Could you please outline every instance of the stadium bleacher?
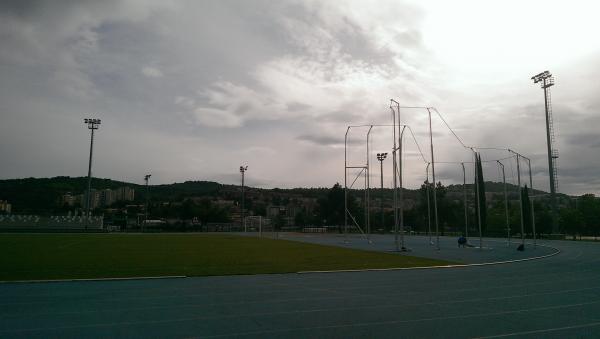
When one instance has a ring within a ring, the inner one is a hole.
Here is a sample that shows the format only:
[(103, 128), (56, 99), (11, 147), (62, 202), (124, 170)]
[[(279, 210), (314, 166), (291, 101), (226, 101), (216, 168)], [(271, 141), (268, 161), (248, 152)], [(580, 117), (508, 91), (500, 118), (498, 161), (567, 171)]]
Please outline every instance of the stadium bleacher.
[[(0, 229), (5, 230), (12, 230), (16, 231), (21, 230), (25, 231), (30, 230), (82, 230), (86, 229), (85, 217), (81, 216), (49, 216), (27, 215), (0, 215)], [(104, 229), (104, 223), (103, 216), (93, 216), (88, 219), (87, 225), (87, 229), (99, 231)]]

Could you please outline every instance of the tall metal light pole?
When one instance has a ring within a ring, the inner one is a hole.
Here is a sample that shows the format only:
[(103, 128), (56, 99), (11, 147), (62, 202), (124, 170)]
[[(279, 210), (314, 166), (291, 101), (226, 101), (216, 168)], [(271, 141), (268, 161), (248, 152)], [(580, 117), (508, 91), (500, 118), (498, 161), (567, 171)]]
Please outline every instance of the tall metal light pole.
[(558, 151), (554, 145), (555, 141), (552, 112), (551, 102), (550, 87), (554, 85), (554, 79), (552, 75), (549, 71), (544, 71), (530, 78), (536, 83), (541, 82), (541, 87), (544, 91), (544, 92), (546, 127), (547, 151), (549, 171), (550, 190), (551, 196), (551, 202), (553, 218), (552, 233), (558, 233), (558, 210), (556, 198), (557, 184), (557, 165)]
[(84, 122), (91, 131), (90, 148), (89, 158), (88, 175), (88, 182), (86, 204), (85, 229), (87, 230), (90, 216), (91, 194), (91, 174), (92, 166), (93, 148), (94, 134), (94, 130), (98, 129), (101, 123), (101, 119), (93, 119), (85, 118)]
[(244, 192), (245, 188), (244, 181), (245, 175), (245, 171), (247, 171), (248, 167), (249, 166), (240, 166), (241, 180), (242, 187), (241, 198), (241, 221), (244, 228), (244, 232), (246, 232), (247, 231), (245, 221), (245, 210), (244, 212), (245, 206), (245, 196)]
[(380, 205), (381, 217), (381, 226), (385, 233), (385, 222), (384, 218), (383, 201), (384, 192), (383, 189), (383, 165), (382, 167), (383, 162), (386, 158), (388, 153), (377, 153), (377, 158), (380, 163), (380, 174), (381, 181), (380, 179), (381, 189)]
[(148, 174), (144, 176), (144, 177), (146, 189), (146, 198), (145, 213), (144, 222), (142, 228), (142, 233), (145, 229), (145, 227), (147, 223), (148, 217), (149, 196), (149, 179), (151, 176), (151, 174)]

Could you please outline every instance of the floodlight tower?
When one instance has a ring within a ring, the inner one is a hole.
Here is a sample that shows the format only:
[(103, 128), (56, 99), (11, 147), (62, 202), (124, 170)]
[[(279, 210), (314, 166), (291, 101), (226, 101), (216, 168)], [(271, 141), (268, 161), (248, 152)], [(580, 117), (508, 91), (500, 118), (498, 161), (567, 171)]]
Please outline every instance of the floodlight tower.
[(91, 132), (90, 151), (89, 155), (88, 178), (88, 182), (86, 202), (85, 230), (87, 230), (88, 224), (88, 220), (90, 216), (91, 194), (91, 174), (92, 164), (93, 148), (94, 134), (94, 130), (98, 129), (101, 123), (101, 119), (95, 119), (85, 118), (84, 122), (90, 130)]
[(556, 198), (557, 184), (557, 165), (558, 151), (555, 147), (555, 141), (551, 103), (550, 87), (554, 85), (554, 79), (552, 75), (549, 71), (545, 71), (536, 75), (531, 78), (535, 83), (541, 82), (541, 87), (544, 91), (546, 125), (547, 147), (548, 157), (549, 175), (551, 199), (551, 203), (553, 214), (553, 225), (552, 229), (553, 233), (558, 233), (558, 214)]
[(247, 171), (248, 167), (249, 166), (240, 166), (241, 180), (242, 187), (241, 198), (241, 221), (244, 228), (245, 233), (246, 232), (245, 217), (244, 205), (245, 203), (244, 189), (245, 189), (244, 185), (245, 171)]
[(145, 229), (145, 227), (147, 223), (148, 217), (149, 196), (149, 179), (151, 176), (151, 174), (148, 174), (144, 176), (144, 177), (146, 189), (146, 198), (145, 215), (144, 222), (142, 230), (143, 232)]
[(380, 203), (381, 219), (381, 226), (384, 230), (385, 232), (384, 212), (383, 207), (383, 197), (384, 193), (383, 188), (383, 168), (382, 164), (383, 162), (386, 158), (388, 153), (377, 153), (377, 158), (380, 163), (381, 183), (381, 195), (380, 199), (381, 199)]

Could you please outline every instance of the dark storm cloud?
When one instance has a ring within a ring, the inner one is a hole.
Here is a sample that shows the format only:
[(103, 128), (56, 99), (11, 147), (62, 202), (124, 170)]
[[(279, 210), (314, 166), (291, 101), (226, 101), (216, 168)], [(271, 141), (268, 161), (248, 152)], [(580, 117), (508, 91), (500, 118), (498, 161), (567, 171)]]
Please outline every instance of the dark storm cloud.
[[(114, 0), (110, 1), (4, 1), (0, 3), (0, 154), (0, 177), (67, 175), (86, 174), (88, 133), (81, 120), (92, 115), (104, 120), (98, 133), (94, 173), (99, 176), (138, 181), (141, 173), (151, 170), (159, 183), (203, 178), (235, 183), (239, 162), (246, 162), (253, 170), (247, 174), (257, 185), (328, 186), (339, 179), (339, 163), (343, 155), (344, 134), (349, 124), (390, 124), (389, 98), (396, 98), (409, 105), (436, 105), (467, 144), (487, 146), (509, 146), (531, 156), (537, 185), (546, 184), (545, 138), (539, 88), (534, 102), (522, 93), (532, 88), (526, 75), (527, 88), (507, 77), (499, 83), (486, 83), (497, 77), (484, 73), (503, 64), (475, 68), (475, 72), (463, 72), (473, 51), (454, 60), (447, 55), (466, 48), (464, 35), (456, 34), (441, 40), (454, 46), (451, 50), (438, 50), (441, 41), (431, 32), (430, 4), (381, 1), (374, 5), (367, 2), (257, 1), (185, 1), (179, 2)], [(566, 84), (582, 78), (585, 85), (597, 78), (598, 60), (595, 54), (577, 62), (579, 73), (570, 80), (559, 78), (554, 94), (558, 145), (561, 153), (559, 173), (564, 173), (563, 187), (576, 191), (598, 176), (592, 171), (576, 171), (579, 167), (598, 168), (598, 134), (600, 103), (594, 90)], [(437, 160), (467, 161), (472, 158), (434, 116), (434, 139)], [(422, 111), (405, 111), (402, 120), (411, 126), (424, 152), (429, 156), (427, 118)], [(422, 160), (407, 156), (408, 183), (422, 181)], [(454, 167), (440, 165), (440, 179), (459, 180)], [(374, 133), (374, 148), (389, 149), (387, 134)], [(362, 146), (362, 129), (349, 134), (350, 145)], [(565, 64), (556, 74), (571, 74), (572, 64)], [(408, 152), (416, 152), (410, 135), (406, 136)], [(445, 31), (461, 25), (438, 24)], [(291, 170), (303, 174), (291, 179), (287, 175)], [(475, 36), (485, 24), (470, 31)], [(485, 158), (506, 156), (486, 153)], [(588, 187), (598, 192), (599, 185)], [(473, 15), (456, 20), (469, 20)]]

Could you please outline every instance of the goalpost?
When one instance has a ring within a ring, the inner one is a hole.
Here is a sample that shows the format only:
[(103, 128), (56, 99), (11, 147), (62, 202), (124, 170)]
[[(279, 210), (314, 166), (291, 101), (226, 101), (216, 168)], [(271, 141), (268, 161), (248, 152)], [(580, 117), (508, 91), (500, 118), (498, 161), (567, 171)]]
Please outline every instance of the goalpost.
[(245, 219), (244, 229), (248, 232), (258, 232), (260, 238), (263, 234), (263, 233), (267, 232), (271, 232), (274, 238), (276, 237), (275, 230), (271, 222), (271, 219), (260, 216), (246, 216)]

